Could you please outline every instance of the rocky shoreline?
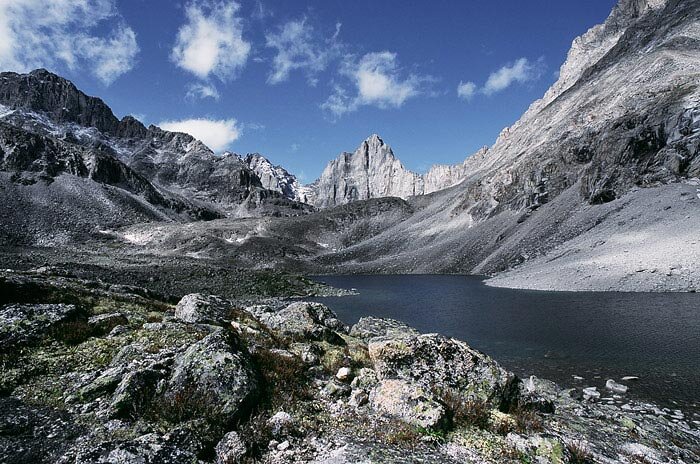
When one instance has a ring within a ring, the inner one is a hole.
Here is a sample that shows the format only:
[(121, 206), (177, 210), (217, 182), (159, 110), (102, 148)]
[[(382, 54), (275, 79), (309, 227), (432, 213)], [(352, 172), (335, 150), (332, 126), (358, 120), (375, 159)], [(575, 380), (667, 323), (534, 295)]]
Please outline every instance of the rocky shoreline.
[(598, 402), (594, 392), (562, 388), (548, 381), (532, 377), (523, 381), (465, 343), (436, 334), (422, 334), (398, 321), (365, 317), (349, 329), (323, 304), (272, 298), (265, 302), (188, 293), (175, 304), (160, 300), (142, 289), (40, 273), (5, 272), (1, 276), (0, 338), (2, 365), (0, 372), (0, 454), (2, 462), (71, 463), (313, 462), (322, 463), (398, 462), (564, 462), (688, 463), (700, 460), (700, 432), (681, 418), (667, 418), (634, 403), (626, 409)]

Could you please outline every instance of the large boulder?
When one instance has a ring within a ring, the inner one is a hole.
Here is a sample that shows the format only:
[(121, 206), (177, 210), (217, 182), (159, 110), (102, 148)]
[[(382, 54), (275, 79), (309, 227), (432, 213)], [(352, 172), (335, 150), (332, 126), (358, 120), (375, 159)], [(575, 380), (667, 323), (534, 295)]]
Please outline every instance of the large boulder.
[(35, 342), (54, 327), (61, 323), (69, 320), (78, 314), (78, 310), (75, 305), (61, 304), (9, 304), (0, 308), (0, 351), (5, 351), (15, 349), (21, 346)]
[(235, 432), (229, 432), (223, 437), (215, 447), (216, 459), (216, 464), (238, 464), (246, 454), (247, 450), (245, 443), (239, 435)]
[(248, 353), (229, 331), (219, 330), (190, 346), (176, 362), (165, 393), (165, 407), (171, 409), (170, 414), (185, 414), (195, 416), (201, 414), (210, 415), (211, 419), (227, 423), (235, 419), (256, 389), (256, 378)]
[(499, 405), (511, 395), (517, 383), (517, 377), (503, 369), (493, 360), (479, 351), (473, 349), (463, 342), (436, 334), (410, 336), (373, 338), (368, 347), (370, 357), (378, 376), (379, 380), (398, 379), (421, 386), (427, 391), (436, 391), (447, 390), (458, 391), (464, 398), (479, 401), (488, 401)]
[(402, 336), (414, 336), (419, 334), (418, 331), (402, 322), (396, 320), (385, 318), (378, 318), (369, 316), (361, 318), (350, 330), (350, 335), (367, 342), (374, 338), (381, 337), (385, 337), (398, 338)]
[(370, 401), (373, 408), (377, 411), (402, 420), (413, 425), (425, 428), (432, 428), (439, 427), (444, 421), (446, 417), (446, 409), (434, 397), (429, 391), (414, 383), (395, 379), (388, 379), (380, 382), (370, 395)]
[(226, 322), (231, 319), (231, 314), (232, 304), (228, 301), (216, 296), (194, 293), (183, 296), (176, 306), (175, 311), (175, 317), (185, 322), (192, 323), (215, 323)]
[(347, 333), (347, 329), (344, 325), (330, 309), (323, 304), (306, 302), (296, 302), (276, 312), (259, 312), (255, 315), (268, 327), (290, 337), (301, 339), (324, 340), (331, 342), (342, 342), (337, 333)]

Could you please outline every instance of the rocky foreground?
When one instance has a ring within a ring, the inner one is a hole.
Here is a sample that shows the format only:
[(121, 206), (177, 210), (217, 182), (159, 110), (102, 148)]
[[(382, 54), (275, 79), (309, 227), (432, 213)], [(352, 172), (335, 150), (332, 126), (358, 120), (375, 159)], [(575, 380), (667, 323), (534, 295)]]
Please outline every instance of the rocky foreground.
[(549, 381), (531, 378), (524, 382), (463, 342), (434, 334), (422, 334), (397, 321), (365, 318), (349, 329), (323, 304), (277, 299), (262, 301), (225, 299), (212, 295), (188, 294), (174, 305), (142, 289), (43, 273), (5, 271), (0, 277), (0, 461), (6, 463), (80, 463), (315, 462), (319, 463), (412, 462), (556, 462), (690, 463), (700, 461), (700, 433), (681, 419), (656, 414), (645, 405), (624, 410), (596, 402), (597, 391), (563, 390)]

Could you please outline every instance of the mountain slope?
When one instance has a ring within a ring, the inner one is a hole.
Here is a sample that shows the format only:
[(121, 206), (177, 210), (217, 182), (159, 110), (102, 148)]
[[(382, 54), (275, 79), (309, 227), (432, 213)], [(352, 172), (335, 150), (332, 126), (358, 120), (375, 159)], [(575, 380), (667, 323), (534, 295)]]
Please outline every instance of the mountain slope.
[[(667, 221), (664, 229), (677, 244), (656, 265), (664, 269), (684, 260), (692, 246), (679, 231), (700, 227), (694, 179), (700, 176), (700, 89), (700, 6), (697, 2), (622, 0), (605, 23), (575, 41), (559, 80), (541, 101), (535, 102), (519, 122), (504, 132), (484, 156), (469, 158), (465, 163), (469, 174), (460, 185), (429, 196), (410, 200), (418, 212), (409, 219), (368, 240), (339, 253), (319, 258), (325, 264), (353, 272), (461, 272), (494, 273), (518, 266), (525, 272), (529, 260), (541, 255), (540, 263), (547, 260), (551, 275), (557, 273), (558, 259), (549, 253), (556, 248), (558, 256), (577, 252), (575, 238), (585, 233), (604, 241), (618, 231), (622, 241), (632, 231), (614, 224), (617, 210), (633, 212), (640, 230), (660, 220)], [(569, 263), (574, 268), (567, 281), (560, 279), (554, 284), (532, 278), (518, 281), (518, 286), (537, 288), (600, 288), (577, 276), (576, 265)], [(629, 240), (627, 252), (635, 254), (641, 263), (652, 259), (649, 253), (659, 237), (648, 234), (644, 240)], [(700, 287), (700, 277), (691, 269), (684, 270), (678, 288)], [(580, 254), (580, 263), (602, 260), (595, 249)], [(613, 287), (629, 278), (627, 270), (619, 270), (610, 280)], [(655, 196), (666, 200), (659, 203), (644, 200), (651, 187)], [(646, 204), (648, 210), (636, 206)]]

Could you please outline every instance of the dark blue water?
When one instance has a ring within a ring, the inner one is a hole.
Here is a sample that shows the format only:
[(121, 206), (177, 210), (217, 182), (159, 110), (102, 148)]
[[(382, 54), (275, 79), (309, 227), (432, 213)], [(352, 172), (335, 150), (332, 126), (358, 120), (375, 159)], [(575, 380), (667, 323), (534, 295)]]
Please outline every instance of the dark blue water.
[[(374, 276), (323, 276), (314, 278), (338, 288), (357, 289), (360, 295), (316, 299), (332, 308), (345, 323), (353, 324), (362, 316), (370, 315), (401, 320), (423, 332), (436, 332), (466, 341), (472, 346), (492, 356), (504, 366), (522, 376), (535, 375), (553, 380), (565, 386), (598, 386), (603, 396), (608, 396), (603, 386), (608, 378), (619, 380), (624, 376), (639, 376), (640, 380), (623, 382), (631, 388), (625, 397), (654, 402), (663, 406), (683, 409), (697, 420), (700, 409), (700, 294), (673, 293), (553, 292), (513, 290), (487, 287), (479, 277), (465, 276), (406, 275)], [(585, 380), (577, 380), (572, 376), (580, 376)]]

